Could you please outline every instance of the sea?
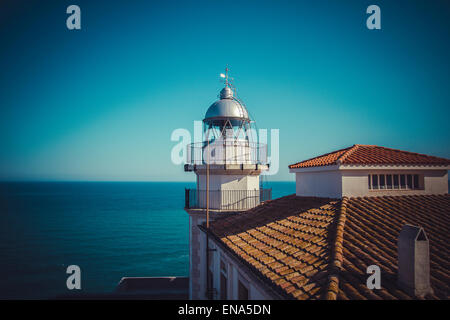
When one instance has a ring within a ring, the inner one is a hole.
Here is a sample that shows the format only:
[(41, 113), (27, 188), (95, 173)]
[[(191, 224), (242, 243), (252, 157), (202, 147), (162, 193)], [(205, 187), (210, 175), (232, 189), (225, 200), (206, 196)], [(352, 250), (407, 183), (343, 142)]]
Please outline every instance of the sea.
[[(1, 182), (0, 187), (0, 299), (51, 299), (67, 295), (67, 266), (78, 265), (81, 271), (81, 294), (95, 295), (112, 293), (122, 277), (188, 276), (189, 265), (188, 216), (184, 209), (185, 188), (195, 188), (195, 184), (187, 182)], [(295, 182), (265, 182), (263, 188), (272, 188), (272, 199), (295, 193)]]

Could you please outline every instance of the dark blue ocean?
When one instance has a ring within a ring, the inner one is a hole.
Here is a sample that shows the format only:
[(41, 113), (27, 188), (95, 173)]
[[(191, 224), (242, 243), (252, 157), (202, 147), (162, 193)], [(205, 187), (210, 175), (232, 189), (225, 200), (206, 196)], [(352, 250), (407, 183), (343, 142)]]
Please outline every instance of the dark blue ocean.
[[(196, 187), (193, 183), (179, 182), (175, 183), (147, 182), (13, 182), (0, 184), (0, 299), (48, 299), (72, 293), (66, 288), (67, 266), (74, 264), (81, 268), (81, 293), (94, 294), (111, 293), (123, 276), (188, 276), (188, 216), (184, 209), (184, 189)], [(295, 192), (295, 182), (268, 182), (264, 187), (271, 187), (275, 198)]]

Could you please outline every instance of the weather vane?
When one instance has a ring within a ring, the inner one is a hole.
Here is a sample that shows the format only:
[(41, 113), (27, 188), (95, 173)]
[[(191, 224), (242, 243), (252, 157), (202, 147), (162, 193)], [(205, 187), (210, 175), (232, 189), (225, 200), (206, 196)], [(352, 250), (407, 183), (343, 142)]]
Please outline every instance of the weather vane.
[(227, 65), (226, 67), (225, 69), (225, 73), (221, 73), (220, 76), (223, 80), (224, 78), (225, 86), (229, 87), (230, 85), (231, 87), (231, 81), (234, 79), (228, 76), (229, 69), (230, 70)]

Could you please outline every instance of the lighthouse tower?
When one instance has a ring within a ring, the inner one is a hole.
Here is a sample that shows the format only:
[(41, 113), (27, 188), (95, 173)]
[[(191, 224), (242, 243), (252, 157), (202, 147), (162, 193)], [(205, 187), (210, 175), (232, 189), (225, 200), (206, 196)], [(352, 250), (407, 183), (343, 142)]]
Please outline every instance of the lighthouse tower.
[(207, 237), (197, 226), (204, 224), (208, 228), (209, 222), (221, 216), (233, 214), (238, 214), (250, 209), (271, 198), (271, 189), (260, 189), (260, 176), (262, 172), (269, 169), (267, 161), (267, 144), (258, 143), (255, 128), (245, 105), (236, 95), (236, 91), (228, 75), (228, 67), (223, 75), (225, 86), (220, 92), (219, 99), (208, 108), (203, 123), (203, 142), (190, 144), (187, 150), (187, 163), (184, 171), (196, 173), (196, 189), (185, 189), (185, 209), (189, 215), (190, 266), (189, 285), (189, 293), (190, 299), (201, 299), (214, 298), (214, 293), (208, 282), (208, 246)]

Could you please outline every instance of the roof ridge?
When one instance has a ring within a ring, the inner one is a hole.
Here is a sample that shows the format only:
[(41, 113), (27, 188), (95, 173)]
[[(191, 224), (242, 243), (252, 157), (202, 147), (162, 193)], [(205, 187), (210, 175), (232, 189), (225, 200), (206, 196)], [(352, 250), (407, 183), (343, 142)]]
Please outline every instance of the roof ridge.
[(355, 144), (351, 147), (339, 157), (336, 161), (337, 164), (341, 164), (346, 158), (359, 148), (359, 146), (361, 146), (363, 145)]
[(350, 149), (354, 147), (356, 145), (352, 145), (354, 146), (351, 146), (339, 149), (340, 150), (335, 150), (331, 152), (330, 152), (320, 155), (304, 160), (298, 162), (290, 165), (288, 167), (290, 168), (301, 163), (305, 162), (319, 158), (339, 152), (346, 150)]
[(346, 210), (348, 202), (348, 197), (343, 196), (341, 204), (341, 208), (336, 228), (336, 232), (334, 242), (334, 246), (332, 249), (332, 256), (330, 270), (330, 274), (328, 278), (328, 283), (325, 295), (325, 300), (337, 300), (337, 296), (339, 291), (339, 274), (342, 269), (343, 257), (343, 244), (344, 230), (346, 219)]

